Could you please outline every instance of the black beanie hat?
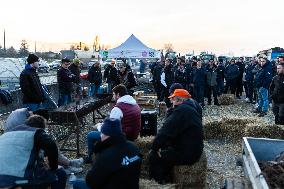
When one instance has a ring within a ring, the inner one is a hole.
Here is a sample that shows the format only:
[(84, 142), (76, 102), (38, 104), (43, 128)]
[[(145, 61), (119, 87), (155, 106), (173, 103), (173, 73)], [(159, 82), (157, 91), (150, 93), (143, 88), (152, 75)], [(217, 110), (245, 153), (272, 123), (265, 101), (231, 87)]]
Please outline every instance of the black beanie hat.
[(169, 90), (170, 94), (175, 93), (173, 92), (177, 89), (183, 89), (183, 86), (179, 83), (175, 83), (171, 85)]
[(108, 118), (106, 119), (105, 119), (102, 125), (101, 129), (101, 133), (102, 133), (108, 136), (117, 136), (122, 134), (121, 124), (119, 119)]
[(38, 56), (37, 56), (34, 54), (29, 54), (27, 59), (27, 63), (29, 64), (33, 64), (33, 63), (38, 61), (39, 60)]
[(65, 57), (65, 59), (64, 57), (61, 61), (61, 63), (66, 63), (64, 62), (69, 63), (71, 62), (71, 60)]

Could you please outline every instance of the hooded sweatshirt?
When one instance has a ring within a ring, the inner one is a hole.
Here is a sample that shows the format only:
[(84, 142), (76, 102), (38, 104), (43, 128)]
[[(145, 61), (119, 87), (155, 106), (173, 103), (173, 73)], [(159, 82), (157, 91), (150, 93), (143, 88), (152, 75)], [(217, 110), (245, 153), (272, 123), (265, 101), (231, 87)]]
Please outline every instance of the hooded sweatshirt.
[(13, 111), (12, 112), (7, 119), (4, 125), (4, 132), (7, 132), (13, 129), (17, 126), (24, 124), (28, 117), (29, 117), (29, 113), (27, 108), (20, 108), (22, 109), (17, 109)]
[(122, 129), (124, 133), (125, 133), (128, 140), (134, 140), (138, 137), (141, 127), (141, 112), (140, 108), (133, 97), (129, 95), (124, 95), (117, 100), (115, 107), (111, 110), (110, 117), (110, 118), (119, 119), (121, 120)]

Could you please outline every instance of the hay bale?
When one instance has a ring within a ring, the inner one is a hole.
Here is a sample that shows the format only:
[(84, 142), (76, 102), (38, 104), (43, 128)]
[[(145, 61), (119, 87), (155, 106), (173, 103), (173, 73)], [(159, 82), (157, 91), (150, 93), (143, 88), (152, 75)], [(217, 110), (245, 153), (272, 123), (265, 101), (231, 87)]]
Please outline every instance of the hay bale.
[(227, 138), (237, 140), (245, 136), (246, 136), (246, 130), (247, 124), (256, 122), (258, 120), (254, 119), (256, 118), (246, 117), (229, 116), (221, 119), (213, 120), (215, 119), (206, 118), (204, 121), (204, 125), (205, 137), (206, 139)]
[(140, 151), (143, 156), (143, 158), (141, 168), (141, 172), (140, 177), (143, 178), (149, 178), (149, 174), (148, 169), (149, 171), (149, 166), (147, 158), (152, 144), (154, 139), (154, 136), (149, 136), (145, 137), (141, 137), (135, 140), (135, 144), (137, 145), (140, 150)]
[(219, 98), (219, 104), (222, 105), (230, 105), (235, 104), (235, 98), (233, 94), (222, 94)]
[(174, 184), (169, 184), (161, 185), (156, 182), (152, 180), (140, 179), (139, 184), (140, 185), (139, 188), (142, 189), (175, 189), (176, 187), (176, 185)]
[(282, 125), (269, 124), (260, 122), (258, 123), (251, 123), (247, 125), (246, 131), (246, 135), (251, 137), (264, 138), (265, 138), (284, 139), (284, 126)]
[(207, 159), (205, 151), (203, 151), (203, 153), (201, 156), (200, 160), (194, 164), (190, 166), (175, 166), (174, 169), (174, 183), (178, 184), (177, 185), (177, 188), (182, 189), (194, 188), (195, 189), (201, 189), (206, 188), (206, 184), (207, 166)]

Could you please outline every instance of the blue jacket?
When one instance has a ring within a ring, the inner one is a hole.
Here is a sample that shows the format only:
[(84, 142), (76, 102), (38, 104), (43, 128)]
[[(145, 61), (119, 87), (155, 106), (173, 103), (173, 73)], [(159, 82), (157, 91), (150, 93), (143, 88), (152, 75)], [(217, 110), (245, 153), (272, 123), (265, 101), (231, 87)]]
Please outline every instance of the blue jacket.
[(228, 80), (236, 79), (240, 74), (240, 71), (238, 65), (234, 64), (232, 64), (228, 65), (225, 69), (225, 78)]
[(252, 82), (254, 79), (254, 75), (253, 70), (255, 67), (257, 65), (252, 63), (248, 65), (247, 66), (245, 69), (245, 74), (246, 72), (245, 79), (247, 81)]
[(270, 84), (272, 80), (272, 67), (270, 62), (269, 62), (262, 66), (262, 67), (256, 74), (254, 82), (254, 84), (256, 88), (260, 88), (262, 87), (268, 89), (269, 89)]

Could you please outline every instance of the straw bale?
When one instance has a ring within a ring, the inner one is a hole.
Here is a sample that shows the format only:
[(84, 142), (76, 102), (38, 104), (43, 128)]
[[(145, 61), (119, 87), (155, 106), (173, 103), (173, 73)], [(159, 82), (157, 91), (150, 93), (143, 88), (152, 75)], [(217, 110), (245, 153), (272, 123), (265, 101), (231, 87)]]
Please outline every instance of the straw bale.
[(235, 104), (235, 98), (233, 94), (223, 94), (219, 97), (219, 101), (220, 105), (228, 105)]
[(175, 166), (174, 169), (174, 183), (176, 183), (178, 187), (176, 188), (182, 189), (189, 188), (193, 188), (197, 189), (206, 188), (206, 184), (207, 166), (207, 159), (205, 151), (204, 151), (199, 161), (194, 164), (190, 166), (182, 165), (184, 166)]
[(154, 137), (152, 136), (149, 136), (145, 137), (141, 137), (135, 140), (136, 145), (137, 145), (140, 150), (140, 151), (143, 156), (143, 158), (141, 168), (141, 172), (140, 177), (143, 178), (149, 178), (149, 176), (148, 169), (149, 171), (149, 166), (147, 158), (148, 155), (152, 144), (154, 139)]
[(246, 135), (251, 137), (268, 138), (280, 139), (284, 139), (284, 126), (272, 124), (263, 123), (259, 122), (260, 123), (251, 123), (247, 125), (246, 131)]
[(256, 122), (257, 121), (255, 118), (247, 117), (227, 116), (216, 120), (208, 118), (204, 119), (204, 124), (205, 138), (207, 139), (226, 138), (235, 139), (239, 139), (246, 135), (246, 130), (247, 124)]
[(153, 180), (140, 179), (139, 184), (140, 185), (139, 188), (142, 189), (173, 189), (177, 188), (175, 186), (177, 185), (173, 184), (169, 184), (161, 185), (156, 182)]

